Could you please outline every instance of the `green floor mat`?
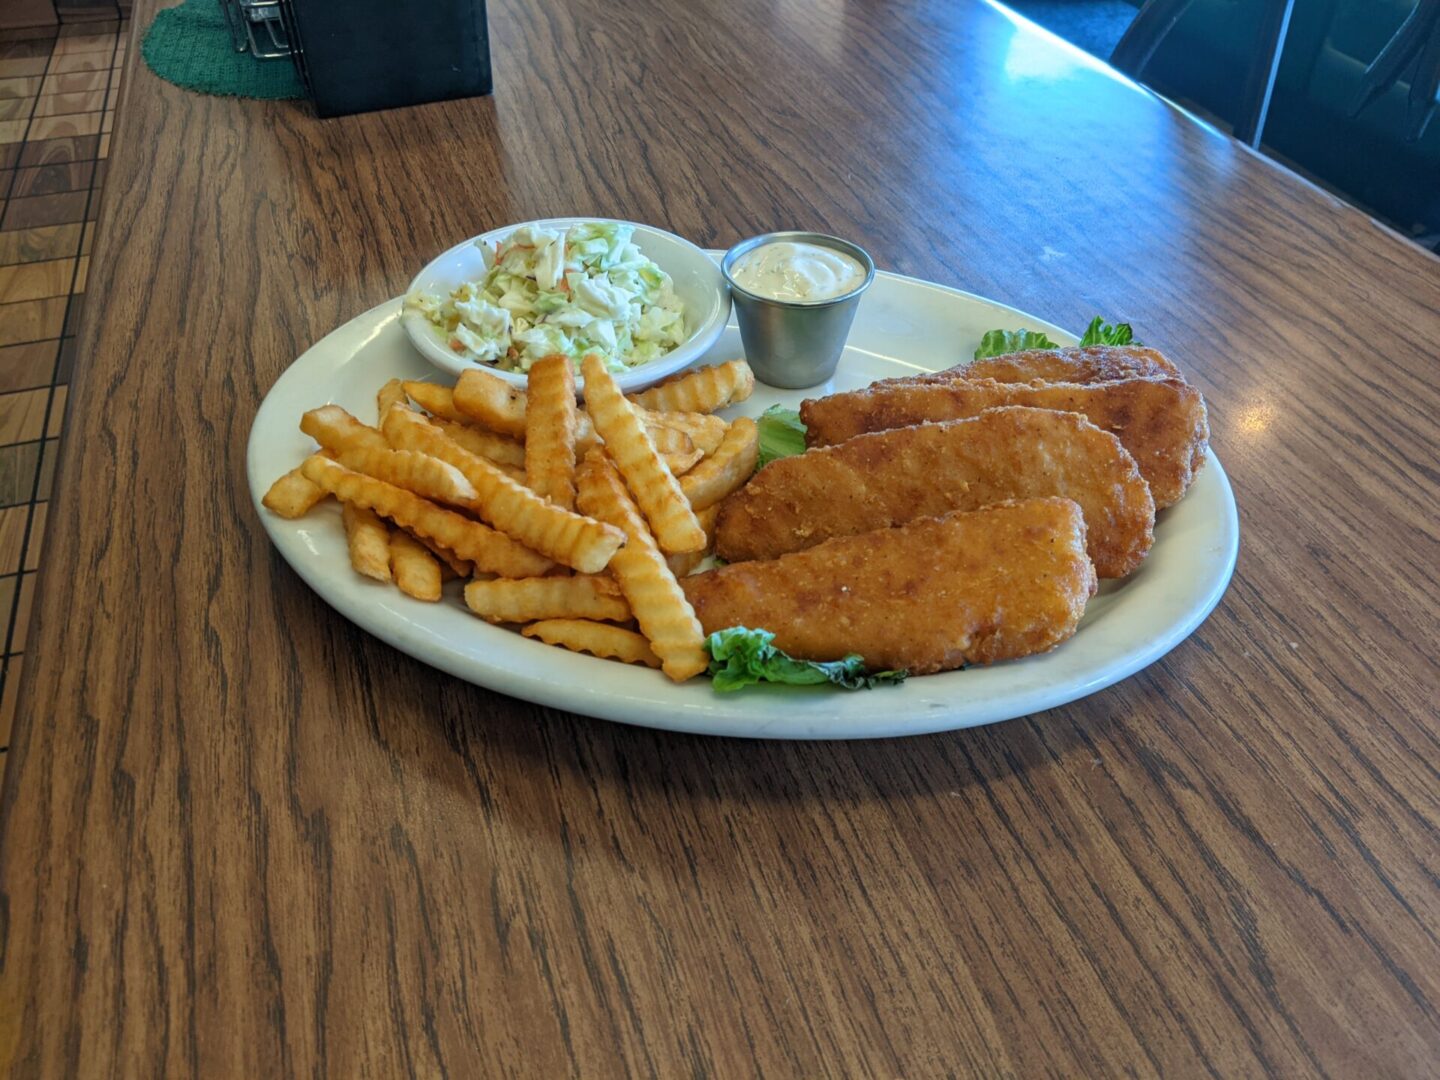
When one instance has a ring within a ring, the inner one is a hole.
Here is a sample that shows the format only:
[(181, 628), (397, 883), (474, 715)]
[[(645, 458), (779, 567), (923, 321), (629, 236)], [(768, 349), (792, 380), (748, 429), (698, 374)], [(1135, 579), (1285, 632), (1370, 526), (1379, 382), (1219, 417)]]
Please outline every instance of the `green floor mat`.
[(236, 52), (220, 0), (187, 0), (182, 5), (159, 11), (145, 36), (141, 52), (146, 63), (156, 75), (176, 85), (209, 94), (265, 99), (288, 99), (305, 97), (304, 88), (290, 59), (258, 60), (248, 53)]

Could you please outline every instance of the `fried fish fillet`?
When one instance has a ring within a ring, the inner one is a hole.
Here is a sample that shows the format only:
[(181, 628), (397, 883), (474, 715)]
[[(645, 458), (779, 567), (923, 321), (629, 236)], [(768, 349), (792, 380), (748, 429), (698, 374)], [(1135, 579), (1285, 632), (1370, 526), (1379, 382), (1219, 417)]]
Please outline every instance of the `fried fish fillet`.
[(947, 383), (957, 379), (994, 379), (996, 383), (1112, 383), (1122, 379), (1185, 379), (1173, 361), (1158, 349), (1141, 346), (1078, 346), (1069, 348), (1034, 348), (959, 364), (939, 372), (908, 374), (897, 379), (882, 379), (873, 386), (902, 386), (907, 383)]
[(881, 386), (945, 382), (957, 379), (990, 379), (1004, 383), (1057, 382), (1087, 384), (1133, 378), (1171, 378), (1185, 381), (1175, 364), (1157, 350), (1140, 346), (1089, 346), (1058, 349), (1033, 349), (972, 361), (940, 371), (883, 380), (872, 385)]
[(682, 579), (681, 585), (707, 633), (739, 625), (771, 630), (777, 646), (798, 658), (827, 661), (858, 652), (872, 669), (907, 669), (915, 675), (1021, 657), (1049, 650), (1072, 635), (1097, 584), (1085, 546), (1085, 522), (1079, 505), (1070, 499), (1046, 498), (1016, 501), (831, 540), (773, 560), (738, 563)]
[(1022, 407), (990, 409), (971, 419), (912, 426), (857, 436), (839, 444), (773, 462), (721, 505), (716, 535), (717, 555), (731, 562), (771, 558), (831, 539), (959, 510), (973, 510), (1010, 499), (1050, 496), (1070, 497), (1080, 504), (1085, 517), (1089, 554), (1101, 578), (1123, 577), (1141, 564), (1153, 541), (1154, 505), (1149, 488), (1130, 455), (1114, 436), (1097, 428), (1080, 414)]
[(1201, 393), (1180, 380), (1135, 378), (1087, 385), (1068, 383), (1003, 383), (988, 379), (956, 379), (929, 382), (901, 381), (804, 401), (799, 409), (810, 446), (832, 445), (861, 434), (927, 422), (967, 418), (999, 406), (1016, 405), (1081, 413), (1097, 426), (1114, 434), (1135, 460), (1150, 488), (1157, 510), (1178, 502), (1204, 462), (1208, 438), (1206, 407)]
[(1007, 383), (1042, 381), (1087, 384), (1130, 378), (1171, 378), (1184, 380), (1176, 365), (1158, 350), (1141, 346), (1091, 346), (1049, 350), (1029, 350), (978, 360), (949, 370), (959, 376), (972, 379), (988, 378)]

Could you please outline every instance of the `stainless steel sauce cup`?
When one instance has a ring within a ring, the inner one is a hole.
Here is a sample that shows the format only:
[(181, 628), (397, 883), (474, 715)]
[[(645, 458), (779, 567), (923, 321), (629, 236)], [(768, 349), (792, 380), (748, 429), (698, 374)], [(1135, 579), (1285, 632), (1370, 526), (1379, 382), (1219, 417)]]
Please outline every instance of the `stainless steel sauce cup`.
[[(832, 236), (810, 232), (790, 231), (759, 235), (734, 246), (725, 254), (720, 267), (729, 284), (747, 361), (759, 380), (777, 388), (802, 389), (823, 383), (834, 375), (862, 296), (875, 277), (875, 266), (869, 255), (857, 245)], [(736, 283), (730, 271), (737, 260), (761, 245), (782, 241), (805, 243), (828, 248), (855, 259), (866, 270), (864, 281), (852, 290), (836, 297), (813, 301), (778, 300), (753, 294)]]

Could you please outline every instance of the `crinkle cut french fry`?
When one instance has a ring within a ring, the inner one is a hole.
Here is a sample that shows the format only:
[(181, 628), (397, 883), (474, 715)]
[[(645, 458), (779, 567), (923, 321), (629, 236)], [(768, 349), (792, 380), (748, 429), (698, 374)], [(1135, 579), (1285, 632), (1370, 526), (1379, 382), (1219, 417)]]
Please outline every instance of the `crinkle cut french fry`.
[(719, 507), (718, 503), (695, 513), (706, 534), (707, 540), (705, 549), (697, 552), (667, 555), (666, 561), (673, 574), (678, 578), (689, 575), (701, 563), (712, 554)]
[(433, 415), (455, 423), (466, 423), (469, 419), (466, 413), (457, 406), (454, 400), (454, 392), (449, 388), (426, 382), (416, 381), (405, 381), (402, 385), (407, 396), (422, 408)]
[[(453, 394), (454, 405), (470, 421), (515, 440), (523, 441), (525, 437), (528, 396), (525, 391), (481, 370), (468, 370), (461, 375)], [(723, 437), (726, 423), (720, 418), (696, 414), (667, 414), (636, 410), (658, 452), (669, 454), (688, 454), (703, 440), (702, 453), (712, 453)], [(589, 415), (583, 408), (577, 413), (575, 434), (577, 455), (585, 453), (599, 442)], [(699, 442), (690, 432), (691, 427), (701, 436)], [(484, 457), (511, 462), (483, 452)]]
[(754, 473), (758, 462), (758, 428), (754, 421), (746, 417), (735, 419), (718, 449), (680, 479), (681, 488), (693, 508), (698, 511), (716, 505), (727, 496), (745, 484)]
[(694, 444), (706, 455), (713, 454), (724, 439), (728, 426), (725, 420), (718, 416), (699, 413), (666, 412), (643, 414), (647, 421), (653, 420), (655, 424), (674, 429), (688, 436)]
[(371, 447), (383, 449), (387, 446), (385, 439), (378, 430), (361, 422), (340, 406), (331, 404), (303, 413), (300, 424), (301, 430), (326, 449), (336, 454), (353, 447)]
[(661, 454), (673, 476), (679, 477), (693, 468), (702, 460), (704, 456), (700, 449), (692, 445), (692, 449), (687, 453), (667, 453), (662, 451)]
[(397, 378), (391, 378), (377, 391), (377, 418), (382, 418), (391, 406), (405, 404), (407, 396), (405, 392), (403, 382)]
[(550, 356), (536, 361), (529, 370), (528, 379), (524, 457), (526, 485), (539, 496), (566, 510), (574, 509), (574, 477), (576, 458), (577, 407), (573, 363), (565, 356)]
[(714, 545), (716, 524), (718, 519), (719, 508), (718, 504), (697, 511), (696, 516), (706, 534), (706, 552), (713, 550)]
[(338, 461), (347, 468), (381, 480), (433, 501), (448, 503), (469, 510), (479, 498), (475, 489), (461, 471), (449, 463), (421, 452), (363, 447), (355, 447), (340, 453)]
[(630, 609), (617, 583), (610, 576), (577, 575), (566, 577), (550, 577), (470, 582), (465, 589), (466, 603), (474, 613), (489, 622), (522, 623), (551, 618), (578, 618), (592, 620), (623, 622), (631, 617)]
[(521, 635), (574, 651), (589, 653), (599, 657), (658, 668), (663, 664), (642, 635), (610, 624), (574, 619), (550, 619), (536, 622), (522, 628)]
[(301, 517), (326, 497), (327, 493), (305, 477), (299, 466), (275, 480), (262, 499), (262, 505), (282, 518), (293, 519)]
[[(657, 451), (662, 454), (688, 455), (696, 449), (694, 441), (683, 431), (662, 422), (665, 414), (650, 413), (637, 408), (636, 413), (645, 427)], [(582, 408), (577, 417), (577, 458), (601, 443), (595, 431), (589, 413)]]
[(523, 470), (525, 463), (525, 447), (521, 442), (472, 425), (457, 423), (433, 416), (430, 421), (448, 437), (469, 451), (496, 464)]
[(385, 420), (385, 432), (390, 441), (446, 462), (460, 471), (476, 493), (471, 508), (501, 531), (538, 552), (584, 573), (599, 573), (624, 541), (623, 533), (613, 527), (550, 504), (505, 475), (487, 461), (465, 451), (417, 413), (391, 409)]
[(709, 553), (704, 551), (666, 555), (665, 559), (666, 563), (672, 574), (678, 579), (689, 575), (707, 558)]
[(629, 395), (631, 402), (653, 412), (710, 413), (747, 399), (753, 391), (755, 377), (744, 359), (736, 359), (718, 365), (696, 368), (676, 375), (641, 392)]
[(663, 455), (687, 456), (699, 450), (703, 457), (704, 453), (685, 432), (657, 421), (654, 417), (636, 410), (657, 452)]
[(478, 423), (491, 430), (520, 440), (524, 440), (526, 399), (524, 391), (487, 372), (474, 369), (462, 372), (454, 389), (452, 400), (454, 406), (465, 418)]
[(369, 508), (346, 502), (341, 510), (351, 565), (360, 574), (382, 582), (390, 582), (392, 578), (390, 564), (390, 530), (387, 524)]
[(677, 481), (656, 451), (632, 405), (623, 396), (600, 358), (592, 354), (582, 362), (588, 406), (597, 431), (604, 440), (607, 455), (619, 472), (649, 524), (657, 545), (665, 552), (683, 552), (699, 550), (704, 547), (704, 534)]
[(442, 576), (448, 578), (469, 578), (475, 572), (472, 564), (465, 560), (461, 559), (452, 551), (430, 539), (420, 536), (412, 536), (416, 541), (424, 545), (441, 563), (443, 568)]
[(476, 569), (511, 577), (537, 576), (545, 573), (553, 563), (494, 529), (435, 504), (402, 488), (351, 470), (320, 455), (312, 455), (303, 465), (304, 475), (342, 500), (366, 507), (418, 535), (436, 542), (475, 565)]
[[(433, 416), (424, 416), (425, 420), (440, 430), (455, 442), (480, 457), (484, 458), (518, 483), (524, 483), (523, 461), (524, 457), (524, 446), (520, 443), (470, 425), (449, 421)], [(395, 406), (415, 415), (423, 415), (406, 405)]]
[(589, 453), (577, 474), (577, 502), (587, 512), (624, 530), (627, 544), (613, 556), (610, 567), (646, 639), (662, 662), (664, 673), (677, 683), (705, 671), (709, 660), (703, 646), (704, 635), (698, 619), (667, 565), (616, 468), (605, 453), (597, 448)]
[(420, 542), (403, 529), (396, 529), (390, 534), (389, 553), (393, 576), (396, 584), (402, 592), (414, 598), (429, 602), (440, 600), (442, 584), (442, 566), (439, 560)]

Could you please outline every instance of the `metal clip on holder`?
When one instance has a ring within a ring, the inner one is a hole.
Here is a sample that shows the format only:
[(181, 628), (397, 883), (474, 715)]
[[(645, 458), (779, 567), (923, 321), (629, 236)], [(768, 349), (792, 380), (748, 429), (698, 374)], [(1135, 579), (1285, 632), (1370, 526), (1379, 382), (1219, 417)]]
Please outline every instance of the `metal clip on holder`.
[(236, 52), (247, 52), (259, 59), (277, 59), (291, 56), (290, 38), (281, 9), (281, 0), (221, 0), (221, 6), (227, 20)]

